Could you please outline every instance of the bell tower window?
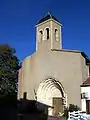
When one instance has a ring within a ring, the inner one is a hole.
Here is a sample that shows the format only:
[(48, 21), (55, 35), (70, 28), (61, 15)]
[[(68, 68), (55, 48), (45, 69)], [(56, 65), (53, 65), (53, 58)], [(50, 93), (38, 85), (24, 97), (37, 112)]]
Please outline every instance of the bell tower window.
[(38, 33), (40, 33), (40, 40), (42, 40), (43, 36), (43, 31), (42, 30)]
[(49, 38), (49, 28), (46, 28), (46, 29), (47, 41)]
[(59, 30), (55, 29), (55, 40), (58, 41), (58, 31)]
[(27, 97), (27, 92), (24, 92), (23, 95), (23, 99), (26, 99)]

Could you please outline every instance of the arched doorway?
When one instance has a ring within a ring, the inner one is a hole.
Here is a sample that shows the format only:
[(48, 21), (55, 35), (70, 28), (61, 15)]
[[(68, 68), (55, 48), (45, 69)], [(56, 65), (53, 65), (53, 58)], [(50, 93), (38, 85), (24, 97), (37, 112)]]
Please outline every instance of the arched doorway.
[(65, 101), (66, 103), (66, 95), (64, 91), (64, 89), (61, 83), (54, 78), (50, 77), (41, 82), (37, 91), (37, 101), (39, 101), (40, 102), (48, 105), (54, 107), (53, 109), (51, 108), (49, 108), (49, 115), (56, 115), (63, 112), (64, 108), (66, 104)]

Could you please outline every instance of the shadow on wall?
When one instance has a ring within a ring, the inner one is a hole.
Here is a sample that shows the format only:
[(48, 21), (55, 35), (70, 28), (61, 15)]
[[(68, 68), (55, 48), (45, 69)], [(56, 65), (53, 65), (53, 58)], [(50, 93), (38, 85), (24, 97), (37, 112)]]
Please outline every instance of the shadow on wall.
[(0, 100), (0, 119), (3, 120), (17, 120), (15, 119), (22, 120), (47, 120), (48, 114), (48, 107), (50, 107), (46, 105), (33, 100), (22, 99), (18, 100), (14, 99), (10, 100), (11, 99), (6, 100), (8, 99), (3, 99), (5, 100)]
[(27, 120), (47, 120), (48, 114), (48, 107), (50, 107), (46, 105), (38, 102), (34, 100), (31, 100), (21, 99), (19, 100), (17, 106), (18, 104), (18, 120), (22, 120), (20, 119)]

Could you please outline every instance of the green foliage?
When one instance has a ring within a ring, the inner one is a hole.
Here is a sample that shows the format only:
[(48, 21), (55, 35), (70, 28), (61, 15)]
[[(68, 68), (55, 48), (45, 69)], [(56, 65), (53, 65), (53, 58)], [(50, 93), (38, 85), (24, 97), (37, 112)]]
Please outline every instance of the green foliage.
[(19, 65), (19, 61), (17, 57), (15, 56), (15, 52), (16, 52), (14, 48), (12, 48), (7, 44), (1, 44), (0, 47), (0, 97), (4, 97), (8, 95), (15, 95), (17, 91), (17, 86), (18, 74), (18, 70), (20, 66)]
[(69, 111), (71, 112), (80, 110), (80, 109), (77, 105), (71, 104), (69, 106)]
[(68, 109), (68, 107), (64, 109), (64, 115), (63, 115), (67, 120), (69, 116), (68, 117), (68, 112), (71, 112), (80, 110), (80, 109), (77, 105), (71, 104), (70, 104)]
[(68, 115), (69, 110), (70, 109), (66, 108), (64, 110), (64, 115), (63, 115), (66, 119), (67, 120), (69, 116)]

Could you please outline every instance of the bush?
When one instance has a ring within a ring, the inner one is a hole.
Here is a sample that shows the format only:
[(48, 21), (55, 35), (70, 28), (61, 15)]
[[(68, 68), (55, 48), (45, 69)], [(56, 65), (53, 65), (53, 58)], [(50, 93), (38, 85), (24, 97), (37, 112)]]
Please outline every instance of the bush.
[(80, 110), (80, 109), (77, 105), (71, 104), (70, 104), (68, 109), (68, 107), (64, 109), (64, 115), (63, 115), (67, 120), (69, 116), (68, 112), (71, 112)]
[(76, 105), (72, 104), (71, 104), (69, 106), (69, 112), (77, 111), (81, 109)]
[(70, 109), (66, 108), (64, 110), (64, 115), (63, 115), (67, 120), (69, 116), (68, 115), (69, 110)]

